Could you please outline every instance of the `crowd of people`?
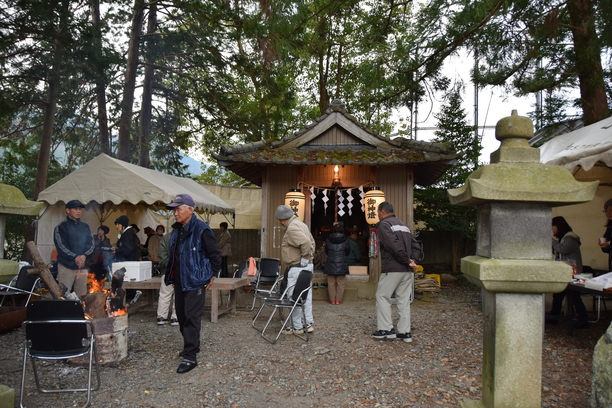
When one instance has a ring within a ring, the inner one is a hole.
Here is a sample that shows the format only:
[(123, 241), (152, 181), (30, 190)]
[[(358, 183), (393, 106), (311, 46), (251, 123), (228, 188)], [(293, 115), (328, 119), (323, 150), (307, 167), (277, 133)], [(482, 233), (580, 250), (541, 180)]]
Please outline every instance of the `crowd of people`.
[[(54, 230), (54, 240), (58, 254), (58, 281), (68, 290), (80, 297), (86, 293), (89, 268), (99, 280), (109, 277), (111, 262), (142, 260), (144, 252), (149, 260), (155, 263), (162, 276), (157, 313), (157, 325), (169, 324), (179, 326), (183, 339), (182, 360), (177, 369), (178, 374), (189, 372), (197, 366), (197, 355), (200, 351), (200, 334), (206, 291), (214, 276), (229, 277), (228, 259), (231, 255), (231, 235), (225, 222), (219, 224), (220, 236), (218, 241), (209, 225), (196, 217), (194, 213), (195, 201), (187, 194), (178, 194), (166, 208), (174, 213), (175, 222), (168, 234), (163, 225), (145, 228), (146, 242), (142, 246), (137, 235), (139, 228), (124, 215), (117, 217), (115, 224), (119, 237), (115, 247), (111, 247), (108, 227), (101, 225), (93, 236), (89, 226), (80, 220), (84, 205), (75, 199), (66, 203), (66, 218)], [(377, 331), (371, 334), (374, 339), (397, 339), (412, 342), (410, 306), (414, 283), (414, 271), (421, 256), (421, 248), (408, 227), (395, 216), (393, 205), (386, 201), (379, 204), (377, 210), (378, 219), (377, 232), (382, 267), (376, 293), (376, 311)], [(307, 225), (298, 218), (288, 205), (278, 205), (274, 216), (283, 228), (280, 267), (286, 287), (294, 285), (302, 269), (312, 270), (315, 253), (315, 241)], [(349, 266), (360, 265), (361, 255), (354, 231), (347, 231), (337, 222), (325, 242), (324, 251), (326, 256), (324, 272), (327, 276), (329, 301), (337, 306), (342, 303)], [(553, 217), (552, 222), (552, 251), (554, 259), (568, 263), (578, 273), (582, 272), (581, 240), (563, 217)], [(563, 299), (571, 295), (578, 319), (578, 328), (588, 328), (587, 312), (578, 292), (566, 290), (553, 296), (552, 310), (547, 314), (547, 322), (555, 323), (560, 319)], [(284, 330), (285, 334), (314, 333), (314, 320), (312, 308), (312, 291), (308, 291), (304, 316), (297, 309), (291, 317), (292, 325)], [(608, 269), (612, 271), (612, 199), (605, 202), (604, 211), (607, 221), (605, 233), (598, 243), (602, 251), (608, 254)], [(399, 319), (395, 325), (392, 316), (392, 296), (395, 297)], [(137, 293), (128, 294), (126, 298), (137, 298)]]

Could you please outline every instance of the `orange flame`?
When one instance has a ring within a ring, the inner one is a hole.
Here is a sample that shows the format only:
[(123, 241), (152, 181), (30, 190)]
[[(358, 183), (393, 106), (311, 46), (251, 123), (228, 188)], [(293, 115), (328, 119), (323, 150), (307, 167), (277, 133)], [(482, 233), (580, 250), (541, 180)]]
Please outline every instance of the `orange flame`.
[(109, 294), (110, 290), (104, 288), (104, 279), (100, 280), (96, 280), (95, 274), (89, 272), (88, 277), (88, 293), (101, 292), (105, 292)]
[[(106, 289), (104, 284), (105, 280), (97, 280), (94, 273), (88, 273), (88, 293), (102, 292), (107, 294), (107, 298), (115, 296), (112, 294), (110, 289)], [(105, 307), (109, 317), (115, 317), (124, 315), (128, 314), (127, 305), (125, 308), (117, 310), (112, 312), (108, 312), (108, 309)], [(87, 320), (92, 318), (86, 314)]]
[(126, 308), (118, 310), (114, 312), (109, 313), (109, 317), (115, 317), (125, 315), (128, 313), (127, 308), (126, 306)]

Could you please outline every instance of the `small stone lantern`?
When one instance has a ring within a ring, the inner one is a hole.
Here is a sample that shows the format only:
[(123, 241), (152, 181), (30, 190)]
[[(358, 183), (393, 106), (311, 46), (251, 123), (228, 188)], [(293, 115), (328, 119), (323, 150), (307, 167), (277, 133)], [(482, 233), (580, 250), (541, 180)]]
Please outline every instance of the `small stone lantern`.
[(501, 143), (500, 149), (491, 154), (491, 164), (478, 169), (468, 176), (465, 186), (447, 191), (452, 204), (477, 206), (478, 219), (476, 256), (463, 257), (460, 268), (469, 280), (483, 288), (484, 330), (482, 384), (482, 401), (466, 400), (460, 405), (464, 408), (481, 407), (491, 408), (510, 407), (532, 408), (541, 406), (541, 388), (544, 294), (561, 292), (572, 279), (572, 267), (551, 259), (552, 207), (591, 201), (597, 187), (597, 182), (578, 183), (564, 167), (540, 164), (539, 149), (530, 147), (528, 141), (533, 135), (533, 125), (530, 118), (519, 116), (514, 109), (511, 116), (501, 119), (496, 126), (496, 137)]

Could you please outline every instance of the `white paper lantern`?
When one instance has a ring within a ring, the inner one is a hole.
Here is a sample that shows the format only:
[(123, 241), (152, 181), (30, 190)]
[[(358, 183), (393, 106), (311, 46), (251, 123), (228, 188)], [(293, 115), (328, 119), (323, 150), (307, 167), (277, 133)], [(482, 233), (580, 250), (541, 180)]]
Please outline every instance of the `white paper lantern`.
[(377, 187), (372, 187), (365, 195), (365, 214), (366, 220), (368, 224), (373, 225), (379, 222), (378, 213), (378, 205), (385, 201), (385, 193)]
[(305, 195), (298, 189), (291, 189), (285, 196), (285, 204), (291, 208), (300, 221), (304, 221), (305, 209)]

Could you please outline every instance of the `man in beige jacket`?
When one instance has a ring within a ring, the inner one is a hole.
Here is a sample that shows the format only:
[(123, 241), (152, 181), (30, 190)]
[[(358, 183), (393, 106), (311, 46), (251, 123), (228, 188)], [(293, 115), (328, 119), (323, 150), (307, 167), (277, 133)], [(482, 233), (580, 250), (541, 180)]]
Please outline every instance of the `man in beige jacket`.
[[(299, 273), (302, 269), (308, 269), (313, 270), (313, 260), (315, 248), (315, 241), (308, 227), (296, 217), (292, 209), (286, 205), (278, 206), (274, 217), (279, 220), (285, 231), (281, 245), (281, 272), (288, 274), (287, 279), (288, 285), (293, 285), (297, 280)], [(302, 328), (303, 324), (299, 313), (294, 313), (292, 317), (293, 323), (293, 328), (284, 329), (284, 334), (302, 334), (304, 329), (310, 333), (314, 332), (313, 323), (314, 321), (312, 313), (312, 290), (308, 294), (305, 306), (306, 324), (306, 328)], [(287, 270), (292, 265), (298, 266)]]

